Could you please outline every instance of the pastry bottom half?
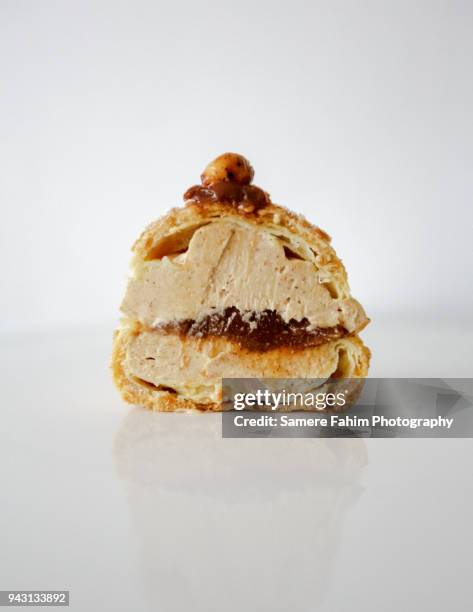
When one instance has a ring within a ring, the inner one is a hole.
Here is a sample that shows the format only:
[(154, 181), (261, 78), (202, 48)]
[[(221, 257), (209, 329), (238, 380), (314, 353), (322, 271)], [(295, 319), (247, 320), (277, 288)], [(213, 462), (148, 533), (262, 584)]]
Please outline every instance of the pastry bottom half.
[(222, 378), (274, 378), (293, 379), (298, 378), (317, 379), (366, 377), (369, 368), (370, 351), (356, 335), (332, 340), (320, 346), (300, 349), (282, 347), (263, 352), (250, 351), (223, 337), (215, 336), (200, 338), (167, 333), (157, 330), (146, 330), (132, 324), (115, 331), (112, 367), (115, 382), (125, 400), (158, 411), (192, 410), (211, 411), (222, 411)]

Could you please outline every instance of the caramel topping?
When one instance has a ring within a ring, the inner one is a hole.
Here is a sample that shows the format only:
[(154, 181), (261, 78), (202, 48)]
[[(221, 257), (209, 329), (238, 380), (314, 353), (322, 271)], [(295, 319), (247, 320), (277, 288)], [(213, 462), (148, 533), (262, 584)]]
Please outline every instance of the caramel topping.
[(243, 156), (233, 153), (225, 153), (214, 160), (208, 165), (201, 176), (202, 184), (191, 187), (184, 193), (184, 200), (199, 204), (217, 202), (231, 205), (245, 212), (251, 213), (267, 205), (270, 201), (269, 195), (261, 189), (250, 184), (254, 175), (253, 169), (249, 162)]

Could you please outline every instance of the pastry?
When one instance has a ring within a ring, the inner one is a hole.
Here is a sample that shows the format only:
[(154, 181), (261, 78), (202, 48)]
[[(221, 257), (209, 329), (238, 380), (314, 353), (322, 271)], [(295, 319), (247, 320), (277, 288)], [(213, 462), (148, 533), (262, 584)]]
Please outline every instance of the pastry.
[(202, 184), (190, 188), (184, 195), (185, 204), (148, 226), (133, 247), (132, 273), (121, 307), (123, 318), (114, 338), (112, 366), (115, 381), (126, 401), (165, 411), (182, 409), (221, 410), (221, 378), (350, 378), (367, 376), (370, 353), (356, 334), (370, 322), (361, 305), (351, 296), (344, 267), (331, 246), (328, 235), (301, 217), (272, 203), (268, 194), (252, 184), (253, 170), (246, 158), (228, 152), (210, 163), (202, 175)]

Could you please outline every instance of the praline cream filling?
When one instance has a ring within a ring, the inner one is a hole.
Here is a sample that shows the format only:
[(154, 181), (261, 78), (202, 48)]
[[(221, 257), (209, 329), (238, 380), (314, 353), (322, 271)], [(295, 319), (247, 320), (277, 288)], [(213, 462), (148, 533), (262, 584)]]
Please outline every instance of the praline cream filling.
[(311, 348), (284, 354), (284, 350), (279, 349), (260, 354), (241, 349), (222, 338), (211, 338), (202, 340), (152, 332), (142, 332), (132, 338), (127, 347), (124, 363), (124, 369), (128, 378), (138, 384), (152, 385), (155, 390), (174, 391), (186, 398), (199, 403), (220, 402), (221, 378), (327, 378), (333, 375), (344, 377), (355, 376), (360, 350), (359, 346), (349, 338), (339, 339), (315, 348)]
[(280, 228), (268, 231), (243, 220), (223, 218), (215, 220), (187, 233), (180, 241), (176, 240), (176, 251), (172, 249), (172, 240), (167, 238), (170, 248), (156, 251), (156, 257), (148, 260), (135, 259), (133, 272), (122, 307), (123, 313), (149, 327), (158, 327), (164, 324), (186, 320), (199, 320), (216, 313), (222, 313), (228, 308), (236, 308), (244, 315), (268, 310), (276, 312), (285, 322), (308, 320), (308, 330), (342, 325), (349, 333), (357, 330), (367, 319), (359, 303), (334, 284), (331, 262), (325, 262), (303, 241)]

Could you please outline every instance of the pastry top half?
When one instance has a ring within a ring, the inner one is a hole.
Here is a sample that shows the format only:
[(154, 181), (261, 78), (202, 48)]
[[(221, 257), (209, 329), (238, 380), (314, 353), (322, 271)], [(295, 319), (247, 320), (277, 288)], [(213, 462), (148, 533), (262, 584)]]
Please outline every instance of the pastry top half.
[[(351, 296), (344, 267), (331, 245), (328, 234), (286, 209), (271, 203), (267, 194), (252, 186), (262, 200), (262, 205), (245, 199), (245, 193), (239, 194), (243, 202), (225, 202), (223, 188), (217, 194), (208, 186), (187, 190), (185, 207), (174, 209), (146, 229), (133, 247), (132, 276), (121, 308), (125, 315), (151, 329), (160, 328), (190, 332), (197, 336), (226, 335), (248, 347), (262, 350), (284, 345), (295, 346), (309, 346), (325, 339), (356, 333), (366, 325), (368, 320), (362, 306)], [(233, 184), (221, 182), (225, 187)]]
[[(358, 365), (343, 375), (366, 375), (368, 354), (356, 335), (369, 321), (361, 305), (351, 296), (345, 269), (335, 252), (326, 233), (303, 218), (272, 202), (266, 192), (252, 184), (253, 170), (246, 158), (228, 153), (214, 160), (201, 175), (202, 183), (186, 190), (183, 207), (174, 209), (147, 227), (133, 247), (132, 272), (121, 308), (124, 317), (115, 352), (123, 377), (170, 389), (183, 399), (203, 403), (216, 401), (215, 381), (220, 377), (329, 376), (340, 370), (337, 360), (340, 350), (355, 353)], [(327, 355), (327, 364), (321, 365), (322, 355)], [(203, 393), (191, 393), (197, 386)]]

